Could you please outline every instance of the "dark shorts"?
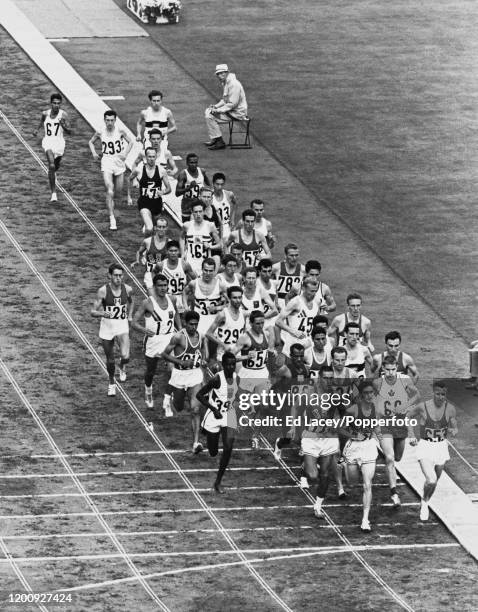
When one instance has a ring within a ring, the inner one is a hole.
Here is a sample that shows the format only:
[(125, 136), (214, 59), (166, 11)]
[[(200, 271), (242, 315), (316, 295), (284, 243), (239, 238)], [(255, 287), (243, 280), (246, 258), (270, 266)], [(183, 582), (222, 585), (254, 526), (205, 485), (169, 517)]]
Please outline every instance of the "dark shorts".
[(162, 214), (163, 208), (163, 203), (162, 199), (157, 199), (155, 200), (150, 200), (146, 201), (138, 200), (137, 204), (139, 212), (143, 209), (147, 209), (151, 212), (152, 216), (158, 216)]

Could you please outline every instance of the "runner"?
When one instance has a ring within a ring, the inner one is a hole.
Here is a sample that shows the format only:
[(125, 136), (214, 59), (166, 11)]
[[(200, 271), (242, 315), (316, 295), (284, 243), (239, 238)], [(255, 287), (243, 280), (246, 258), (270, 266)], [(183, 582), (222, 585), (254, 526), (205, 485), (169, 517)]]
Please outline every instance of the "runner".
[[(117, 114), (114, 110), (107, 110), (104, 115), (105, 128), (100, 132), (95, 132), (89, 143), (89, 147), (95, 161), (101, 159), (101, 167), (106, 193), (106, 204), (109, 215), (110, 226), (110, 230), (117, 230), (116, 219), (114, 215), (115, 209), (115, 197), (119, 197), (123, 189), (124, 173), (126, 168), (125, 160), (132, 147), (133, 143), (125, 130), (116, 126)], [(96, 153), (95, 144), (98, 139), (101, 143), (102, 149), (100, 154)], [(125, 141), (128, 143), (125, 149)]]
[(216, 315), (211, 325), (207, 331), (206, 336), (210, 341), (217, 344), (217, 353), (216, 357), (217, 361), (221, 360), (224, 353), (231, 350), (235, 345), (245, 330), (246, 320), (243, 312), (242, 305), (243, 289), (238, 286), (229, 286), (227, 290), (228, 305)]
[(302, 280), (304, 276), (305, 270), (304, 266), (298, 261), (299, 257), (299, 248), (295, 243), (290, 243), (285, 246), (284, 250), (285, 256), (284, 260), (273, 265), (272, 270), (272, 275), (277, 281), (278, 302), (280, 309), (285, 308), (286, 302), (286, 298), (294, 287), (296, 291), (296, 295), (300, 294), (302, 284)]
[(130, 174), (129, 181), (138, 180), (139, 186), (139, 195), (137, 204), (143, 224), (143, 232), (147, 235), (152, 235), (154, 224), (157, 217), (163, 213), (163, 201), (162, 196), (171, 192), (171, 188), (166, 171), (157, 161), (157, 153), (154, 148), (148, 147), (145, 151), (146, 162), (140, 162), (136, 168)]
[(321, 368), (326, 365), (330, 366), (332, 361), (331, 354), (333, 346), (330, 338), (327, 337), (327, 333), (325, 327), (318, 326), (314, 327), (310, 335), (313, 345), (305, 350), (304, 357), (304, 362), (309, 369), (310, 377), (312, 381), (318, 381)]
[(294, 343), (298, 342), (308, 349), (312, 344), (310, 334), (314, 317), (319, 313), (319, 305), (313, 300), (319, 286), (312, 279), (306, 279), (303, 283), (302, 293), (290, 301), (280, 313), (276, 321), (276, 325), (282, 332), (281, 336), (284, 343), (282, 350), (283, 354), (289, 357), (290, 346)]
[(355, 371), (358, 378), (365, 378), (372, 366), (373, 361), (369, 349), (359, 342), (360, 330), (359, 324), (354, 322), (347, 323), (344, 329), (345, 337), (345, 343), (343, 345), (347, 352), (347, 358), (345, 364), (348, 368)]
[(166, 244), (165, 248), (166, 254), (166, 258), (160, 262), (156, 263), (151, 274), (162, 273), (168, 278), (168, 289), (167, 294), (176, 298), (176, 307), (179, 312), (184, 312), (184, 308), (182, 300), (183, 292), (188, 282), (198, 277), (192, 269), (190, 265), (179, 258), (180, 252), (180, 243), (176, 240), (169, 240)]
[(242, 299), (242, 304), (246, 318), (250, 316), (251, 312), (255, 310), (260, 310), (264, 313), (265, 327), (267, 329), (271, 327), (270, 320), (276, 317), (277, 313), (277, 309), (265, 289), (258, 284), (257, 269), (250, 266), (243, 271), (244, 279), (244, 291)]
[[(320, 278), (322, 267), (319, 261), (315, 260), (308, 260), (305, 265), (305, 277), (310, 277), (318, 283), (318, 290), (314, 299), (319, 305), (321, 315), (336, 311), (336, 303), (329, 286), (320, 280)], [(287, 297), (289, 300), (300, 293), (300, 285), (293, 285)]]
[(256, 217), (256, 213), (249, 209), (242, 212), (243, 228), (232, 231), (226, 242), (226, 247), (236, 242), (242, 247), (242, 258), (246, 266), (255, 266), (260, 258), (270, 258), (270, 251), (264, 235), (254, 229), (254, 225)]
[(179, 172), (175, 193), (176, 197), (182, 197), (181, 205), (182, 221), (183, 224), (191, 220), (192, 208), (192, 204), (198, 200), (201, 187), (205, 185), (210, 186), (210, 182), (205, 171), (198, 166), (198, 156), (194, 153), (188, 153), (186, 157), (186, 168)]
[(372, 482), (375, 472), (377, 453), (376, 441), (381, 439), (380, 427), (363, 424), (364, 419), (369, 420), (377, 418), (376, 410), (374, 402), (375, 398), (375, 392), (373, 382), (369, 380), (363, 380), (359, 386), (359, 394), (355, 403), (346, 410), (346, 415), (353, 416), (355, 420), (354, 424), (348, 428), (344, 428), (341, 433), (349, 439), (344, 448), (343, 455), (346, 478), (348, 485), (355, 484), (359, 479), (359, 471), (362, 475), (363, 487), (363, 512), (361, 526), (361, 530), (365, 532), (371, 532), (369, 517), (372, 499)]
[(433, 399), (418, 404), (408, 412), (407, 416), (412, 418), (418, 416), (420, 427), (420, 439), (417, 444), (413, 427), (409, 427), (410, 444), (416, 445), (416, 455), (425, 478), (424, 488), (420, 511), (420, 518), (423, 522), (429, 519), (429, 501), (435, 490), (444, 468), (445, 463), (450, 459), (449, 455), (447, 437), (457, 435), (456, 407), (446, 399), (447, 391), (446, 382), (437, 380), (433, 384)]
[(222, 281), (227, 288), (234, 286), (241, 285), (242, 281), (241, 275), (237, 273), (237, 259), (230, 253), (225, 255), (222, 259), (222, 272), (219, 273), (218, 276)]
[(96, 318), (101, 318), (99, 334), (106, 357), (106, 366), (109, 378), (108, 396), (116, 396), (114, 343), (116, 338), (120, 351), (119, 381), (126, 382), (126, 365), (129, 361), (130, 352), (129, 323), (132, 319), (132, 315), (134, 307), (134, 297), (131, 287), (123, 283), (123, 268), (115, 262), (108, 267), (109, 282), (99, 289), (90, 314)]
[(417, 383), (419, 376), (417, 368), (411, 356), (400, 350), (401, 340), (401, 334), (397, 331), (390, 331), (385, 336), (385, 351), (374, 356), (373, 358), (372, 373), (377, 372), (378, 375), (383, 376), (383, 370), (382, 363), (385, 356), (389, 355), (395, 358), (397, 362), (397, 372), (408, 375), (414, 384)]
[(208, 383), (199, 390), (196, 395), (197, 400), (207, 409), (202, 422), (202, 427), (206, 433), (207, 441), (207, 446), (210, 456), (216, 456), (218, 452), (219, 438), (222, 437), (223, 450), (217, 474), (213, 486), (213, 490), (220, 494), (225, 492), (221, 484), (223, 476), (231, 458), (237, 425), (237, 417), (234, 402), (238, 389), (239, 379), (235, 372), (236, 366), (236, 356), (229, 352), (225, 352), (221, 358), (223, 370), (210, 379)]
[(166, 417), (171, 414), (170, 406), (171, 396), (168, 392), (172, 389), (173, 395), (173, 403), (175, 411), (183, 411), (186, 395), (189, 399), (191, 408), (193, 439), (193, 453), (198, 455), (204, 448), (199, 441), (200, 425), (200, 407), (196, 395), (203, 383), (203, 372), (201, 366), (205, 366), (208, 360), (207, 345), (202, 337), (197, 331), (199, 319), (199, 313), (192, 311), (187, 311), (184, 316), (185, 327), (175, 334), (160, 357), (172, 363), (173, 367), (167, 391), (164, 396), (163, 405)]
[(148, 147), (151, 131), (154, 129), (159, 129), (163, 135), (166, 144), (168, 140), (168, 135), (176, 131), (177, 127), (171, 110), (162, 105), (163, 99), (163, 94), (158, 90), (152, 90), (148, 95), (150, 106), (141, 111), (137, 124), (137, 136), (136, 140), (143, 143)]
[(141, 244), (136, 254), (136, 259), (131, 264), (132, 269), (143, 261), (145, 264), (144, 284), (149, 294), (152, 295), (153, 279), (152, 273), (156, 266), (166, 257), (167, 234), (168, 223), (165, 217), (160, 216), (156, 218), (155, 230), (153, 236), (144, 239)]
[(222, 243), (225, 246), (227, 240), (235, 224), (235, 218), (237, 207), (237, 202), (233, 192), (223, 189), (227, 178), (223, 172), (218, 172), (213, 175), (212, 180), (213, 188), (212, 205), (218, 214), (220, 221), (220, 235)]
[(61, 109), (62, 97), (60, 93), (53, 93), (50, 98), (51, 108), (42, 112), (39, 126), (33, 132), (33, 136), (37, 136), (39, 129), (43, 128), (44, 134), (42, 141), (42, 146), (46, 155), (48, 166), (48, 175), (51, 194), (50, 202), (54, 202), (58, 200), (56, 190), (56, 173), (59, 169), (65, 148), (64, 132), (70, 136), (72, 132), (67, 113)]
[[(145, 390), (145, 403), (148, 408), (154, 408), (152, 384), (160, 356), (168, 345), (176, 329), (181, 329), (181, 322), (175, 306), (175, 301), (167, 296), (168, 278), (162, 274), (156, 274), (152, 281), (152, 288), (150, 296), (144, 300), (134, 315), (132, 327), (144, 334), (144, 345), (146, 368), (144, 376)], [(139, 322), (144, 318), (144, 326)], [(165, 416), (172, 416), (171, 411)]]
[[(374, 380), (374, 387), (378, 396), (377, 408), (380, 416), (389, 419), (395, 417), (403, 419), (419, 398), (419, 393), (408, 376), (397, 373), (397, 363), (394, 357), (386, 356), (381, 363), (384, 371), (383, 377)], [(404, 451), (408, 430), (406, 426), (387, 426), (381, 427), (382, 437), (380, 444), (385, 458), (392, 500), (395, 507), (399, 507), (401, 503), (396, 490), (396, 483), (397, 479), (395, 465), (395, 461), (400, 461)]]
[[(204, 220), (204, 203), (197, 199), (192, 205), (192, 220), (184, 223), (182, 232), (183, 254), (185, 261), (189, 263), (194, 271), (198, 274), (202, 271), (202, 264), (205, 258), (210, 258), (210, 254), (212, 249), (220, 247), (218, 233), (213, 223), (209, 221)], [(216, 261), (214, 265), (216, 269)]]
[(362, 298), (358, 293), (352, 293), (347, 296), (347, 311), (335, 317), (332, 322), (329, 329), (329, 335), (335, 339), (336, 346), (343, 345), (345, 341), (345, 327), (347, 323), (354, 322), (359, 324), (360, 333), (359, 338), (361, 343), (368, 347), (371, 353), (375, 352), (371, 340), (371, 320), (361, 314)]

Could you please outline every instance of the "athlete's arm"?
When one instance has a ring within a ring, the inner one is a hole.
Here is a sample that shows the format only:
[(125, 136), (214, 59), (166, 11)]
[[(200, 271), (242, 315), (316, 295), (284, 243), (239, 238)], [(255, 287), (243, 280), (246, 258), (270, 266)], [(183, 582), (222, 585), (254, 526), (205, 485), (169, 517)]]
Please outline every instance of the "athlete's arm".
[(270, 251), (269, 246), (265, 237), (262, 233), (258, 232), (256, 233), (258, 240), (258, 241), (262, 248), (262, 250), (260, 254), (260, 259), (266, 258), (270, 258), (271, 254)]
[(136, 129), (137, 129), (137, 135), (136, 140), (140, 142), (142, 141), (144, 136), (145, 122), (145, 116), (144, 118), (145, 109), (140, 112), (139, 120), (138, 118)]
[(298, 330), (292, 329), (286, 322), (287, 318), (300, 310), (295, 299), (289, 302), (281, 312), (280, 312), (275, 324), (278, 328), (285, 331), (289, 333), (293, 336), (298, 339), (302, 339), (306, 337), (306, 333)]
[(235, 223), (236, 213), (238, 206), (238, 202), (236, 198), (234, 193), (232, 191), (228, 191), (228, 193), (230, 204), (230, 223), (231, 227), (234, 227)]
[(37, 136), (38, 132), (43, 126), (47, 112), (48, 111), (43, 111), (41, 117), (38, 127), (32, 132), (32, 134), (35, 138)]
[(214, 320), (208, 329), (205, 335), (207, 338), (214, 342), (219, 346), (225, 350), (227, 350), (228, 346), (214, 335), (217, 328), (224, 324), (225, 320), (225, 315), (223, 311), (217, 314)]
[(91, 139), (90, 139), (88, 144), (94, 160), (96, 161), (102, 157), (102, 153), (98, 154), (95, 148), (95, 143), (96, 141), (101, 139), (101, 135), (99, 132), (95, 132)]
[(132, 324), (133, 329), (142, 333), (145, 335), (152, 337), (155, 335), (155, 332), (151, 330), (147, 330), (145, 326), (141, 325), (140, 321), (145, 317), (145, 312), (150, 312), (149, 305), (149, 298), (145, 298), (142, 302), (134, 314)]
[(243, 349), (245, 350), (250, 347), (250, 339), (248, 334), (242, 334), (235, 345), (229, 349), (236, 357), (237, 361), (244, 361), (248, 359), (248, 354), (244, 355), (238, 355)]
[(336, 331), (338, 331), (340, 323), (340, 319), (337, 315), (332, 321), (327, 332), (327, 336), (334, 338), (336, 334)]
[(166, 132), (168, 135), (176, 131), (177, 131), (177, 126), (173, 115), (171, 111), (171, 110), (168, 109), (167, 119), (168, 125)]
[(173, 304), (175, 312), (174, 316), (174, 320), (175, 328), (179, 331), (182, 327), (182, 323), (180, 315), (177, 308), (177, 297), (179, 300), (179, 296), (170, 296), (170, 298)]
[(142, 172), (142, 168), (139, 164), (135, 166), (130, 173), (129, 179), (128, 179), (131, 183), (140, 176), (140, 169)]
[(272, 318), (278, 314), (278, 310), (275, 304), (270, 297), (266, 290), (261, 287), (260, 290), (260, 295), (263, 302), (265, 304), (269, 307), (269, 311), (267, 313), (264, 317), (266, 319)]
[(185, 273), (187, 278), (189, 278), (189, 280), (193, 280), (197, 278), (197, 274), (196, 273), (188, 262), (183, 263), (183, 269)]
[(193, 279), (186, 285), (183, 291), (182, 297), (183, 305), (186, 311), (192, 309), (190, 305), (191, 298), (194, 294), (196, 280), (194, 279)]
[(169, 175), (175, 177), (178, 173), (178, 169), (173, 157), (173, 156), (170, 150), (168, 148), (165, 155), (169, 171), (168, 172)]
[(371, 321), (367, 318), (362, 316), (362, 320), (365, 326), (363, 344), (369, 348), (371, 352), (374, 352), (374, 347), (371, 341)]
[[(373, 364), (373, 359), (369, 349), (367, 348), (366, 347), (364, 356), (366, 369), (365, 372), (365, 377), (368, 378), (370, 373), (371, 373)], [(368, 368), (368, 373), (367, 371)]]
[(128, 321), (132, 321), (133, 312), (135, 303), (135, 299), (132, 287), (125, 285), (125, 288), (127, 293), (128, 299), (127, 297), (128, 305)]
[(216, 375), (208, 381), (196, 394), (196, 399), (205, 407), (211, 410), (216, 418), (221, 418), (221, 414), (220, 410), (216, 408), (209, 402), (209, 398), (210, 392), (214, 389), (220, 389), (220, 380), (219, 375)]
[(209, 187), (211, 187), (211, 182), (204, 169), (201, 169), (203, 176), (204, 180), (204, 184), (208, 186)]
[[(418, 417), (418, 423), (423, 424), (426, 420), (426, 411), (425, 407), (424, 402), (420, 402), (409, 407), (406, 414), (406, 418), (411, 419)], [(417, 445), (417, 440), (415, 430), (413, 425), (409, 424), (407, 428), (408, 428), (408, 436), (410, 444), (413, 446)]]
[(417, 403), (417, 402), (421, 400), (419, 391), (410, 378), (407, 379), (409, 380), (405, 383), (405, 387), (408, 397), (409, 401), (409, 405), (412, 405)]
[(327, 305), (326, 309), (327, 313), (330, 313), (336, 310), (336, 303), (334, 298), (328, 285), (324, 283), (322, 283), (323, 295)]
[(225, 243), (225, 247), (226, 249), (232, 244), (236, 242), (238, 242), (238, 232), (237, 230), (233, 230), (227, 239)]
[(112, 315), (111, 313), (104, 310), (103, 305), (103, 300), (106, 296), (106, 286), (102, 286), (98, 291), (95, 301), (91, 310), (91, 316), (98, 318), (105, 318), (109, 319)]
[(218, 248), (222, 246), (218, 232), (213, 222), (209, 222), (210, 224), (210, 234), (212, 238), (213, 242), (213, 244), (208, 247), (212, 249), (214, 248)]
[(370, 369), (372, 374), (375, 376), (379, 376), (379, 371), (382, 364), (382, 355), (383, 354), (379, 353), (373, 356), (373, 361)]
[(175, 365), (185, 367), (186, 369), (193, 366), (194, 361), (193, 359), (183, 360), (180, 359), (171, 354), (177, 346), (184, 349), (183, 342), (183, 335), (177, 332), (171, 339), (168, 345), (160, 357), (169, 362)]
[(407, 354), (402, 352), (403, 363), (406, 370), (407, 375), (409, 375), (413, 383), (416, 384), (418, 380), (419, 376), (418, 370), (411, 356)]
[(175, 193), (176, 197), (183, 196), (186, 191), (186, 185), (187, 179), (185, 170), (181, 170), (178, 175), (176, 188)]
[(276, 239), (272, 232), (272, 223), (268, 220), (266, 220), (266, 223), (267, 233), (265, 237), (267, 241), (268, 245), (270, 249), (274, 248), (276, 241)]
[(127, 147), (126, 147), (125, 151), (118, 156), (120, 159), (125, 160), (130, 152), (133, 146), (133, 141), (126, 131), (124, 130), (120, 130), (120, 133), (123, 138), (127, 143)]
[(180, 248), (180, 252), (181, 258), (185, 259), (187, 250), (187, 245), (186, 241), (187, 231), (189, 227), (189, 222), (187, 222), (183, 224), (180, 235), (179, 240)]
[(63, 111), (63, 115), (59, 122), (63, 130), (66, 134), (71, 135), (72, 131), (68, 115), (67, 115), (66, 111)]
[(448, 433), (453, 437), (457, 436), (458, 430), (456, 416), (456, 409), (454, 405), (449, 403), (446, 408), (449, 417), (448, 422), (449, 424), (448, 429)]
[[(143, 240), (136, 254), (136, 260), (131, 263), (131, 267), (134, 268), (136, 264), (140, 264), (142, 255), (149, 247), (151, 243), (152, 239), (152, 237), (150, 237)], [(157, 265), (156, 263), (155, 266)], [(153, 270), (155, 269), (154, 267)]]
[(166, 170), (162, 167), (159, 172), (163, 185), (161, 192), (162, 195), (166, 195), (170, 193), (172, 191), (168, 176)]

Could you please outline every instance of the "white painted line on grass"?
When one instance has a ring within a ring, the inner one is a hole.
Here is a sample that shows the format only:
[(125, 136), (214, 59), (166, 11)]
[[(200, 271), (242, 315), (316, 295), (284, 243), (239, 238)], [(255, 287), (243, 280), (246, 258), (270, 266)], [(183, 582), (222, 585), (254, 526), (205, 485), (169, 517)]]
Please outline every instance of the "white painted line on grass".
[[(348, 546), (327, 546), (305, 547), (296, 547), (242, 549), (244, 554), (261, 554), (268, 555), (280, 553), (322, 553), (330, 554), (347, 552)], [(33, 563), (68, 561), (105, 560), (122, 558), (121, 554), (116, 553), (110, 554), (103, 554), (66, 555), (52, 556), (24, 557), (14, 557), (15, 562), (24, 564)], [(231, 549), (226, 550), (209, 549), (205, 550), (164, 552), (160, 551), (137, 553), (129, 553), (130, 557), (141, 559), (149, 558), (188, 557), (215, 555), (234, 555), (235, 551)], [(452, 542), (450, 543), (439, 543), (419, 544), (415, 543), (395, 545), (389, 545), (353, 546), (353, 548), (365, 551), (374, 550), (383, 551), (401, 549), (409, 549), (457, 547), (458, 543)], [(0, 564), (9, 562), (9, 560), (0, 558)]]
[(100, 98), (105, 101), (112, 101), (125, 100), (124, 96), (120, 95), (105, 95), (107, 96), (101, 95)]
[[(163, 450), (171, 465), (176, 468), (178, 476), (183, 480), (184, 484), (190, 488), (193, 495), (212, 521), (221, 532), (224, 538), (244, 563), (247, 570), (259, 584), (285, 612), (292, 612), (291, 608), (272, 588), (250, 563), (232, 537), (228, 533), (213, 511), (199, 494), (195, 491), (192, 483), (183, 471), (172, 455), (168, 454), (166, 446), (154, 431), (150, 431), (148, 423), (130, 397), (118, 382), (117, 386), (119, 393), (145, 429), (161, 450)], [(93, 357), (103, 372), (107, 374), (106, 366), (97, 351), (73, 319), (43, 276), (36, 267), (31, 259), (24, 251), (22, 247), (11, 233), (0, 218), (0, 227), (24, 261), (41, 284)], [(64, 460), (66, 469), (71, 470), (69, 464)], [(55, 446), (54, 451), (59, 454), (60, 450)], [(158, 599), (159, 604), (165, 605)], [(140, 581), (145, 582), (141, 576)]]
[[(100, 512), (95, 503), (84, 488), (67, 461), (63, 457), (62, 463), (80, 492), (82, 497), (85, 501), (92, 511), (90, 515), (95, 517), (105, 530), (105, 533), (119, 552), (119, 558), (123, 559), (135, 577), (149, 596), (163, 612), (170, 612), (169, 608), (163, 603), (143, 577), (141, 573), (136, 567), (123, 546), (114, 533)], [(60, 450), (55, 441), (45, 426), (43, 422), (25, 395), (7, 366), (0, 356), (0, 367), (17, 394), (48, 442), (52, 449), (59, 454)]]
[[(212, 535), (221, 533), (216, 529), (194, 529), (190, 530), (158, 530), (136, 531), (114, 531), (118, 537), (123, 537), (164, 536), (194, 534), (207, 534)], [(85, 532), (83, 533), (66, 533), (44, 534), (26, 534), (3, 536), (3, 540), (35, 540), (89, 538), (105, 538), (104, 532), (97, 533)], [(313, 525), (274, 526), (260, 527), (247, 527), (227, 528), (226, 531), (231, 532), (263, 532), (286, 531), (303, 530), (332, 529), (331, 525), (321, 523), (317, 521), (317, 523)], [(383, 527), (387, 528), (404, 527), (410, 528), (412, 526), (420, 528), (431, 526), (437, 526), (438, 523), (431, 521), (424, 522), (420, 521), (413, 525), (409, 523), (396, 522), (390, 523), (373, 523), (373, 528)], [(358, 529), (358, 524), (347, 523), (336, 526), (343, 528), (351, 528)]]
[[(156, 489), (137, 490), (123, 491), (91, 491), (87, 494), (92, 497), (126, 496), (133, 495), (148, 495), (161, 494), (184, 493), (190, 493), (194, 491), (200, 493), (204, 493), (211, 492), (211, 487), (202, 488)], [(23, 494), (0, 495), (0, 499), (33, 499), (40, 498), (83, 497), (83, 492), (61, 492), (59, 493), (45, 493)], [(231, 487), (226, 488), (229, 491), (241, 491), (258, 490), (296, 488), (296, 485), (267, 485), (259, 486)]]
[(473, 471), (475, 475), (478, 475), (478, 471), (462, 454), (453, 444), (450, 440), (448, 440), (448, 444), (455, 452), (460, 459)]
[(47, 41), (51, 43), (57, 43), (70, 42), (70, 39), (68, 38), (46, 38)]
[[(19, 567), (18, 567), (16, 559), (12, 556), (4, 542), (0, 536), (0, 549), (3, 553), (5, 555), (5, 559), (1, 559), (1, 563), (8, 563), (11, 567), (22, 585), (25, 593), (29, 594), (33, 594), (32, 588)], [(39, 602), (36, 602), (37, 607), (44, 612), (48, 612), (48, 609), (44, 605)]]
[[(194, 572), (212, 570), (242, 565), (244, 561), (233, 562), (203, 565), (152, 573), (144, 576), (149, 579), (167, 576), (184, 574), (190, 572)], [(299, 553), (295, 554), (274, 556), (263, 558), (249, 559), (248, 562), (253, 564), (286, 560), (342, 553), (350, 553), (349, 546), (330, 550), (324, 550), (305, 553)], [(98, 583), (91, 583), (79, 586), (71, 587), (60, 589), (56, 592), (72, 592), (102, 588), (129, 582), (133, 580), (131, 577), (105, 581)], [(437, 544), (388, 545), (387, 549), (391, 551), (398, 550), (422, 549), (451, 548), (459, 547), (459, 543)], [(353, 546), (354, 551), (372, 552), (376, 550), (383, 552), (382, 546), (368, 546)]]
[[(147, 455), (180, 454), (192, 455), (191, 447), (187, 449), (183, 449), (159, 450), (158, 449), (143, 451), (122, 451), (81, 453), (64, 453), (58, 455), (52, 454), (42, 454), (20, 455), (11, 454), (5, 455), (0, 455), (0, 459), (57, 459), (61, 457), (70, 458), (93, 458), (97, 457)], [(234, 448), (234, 453), (241, 452), (258, 452), (257, 450), (248, 447), (244, 448)], [(280, 469), (277, 465), (274, 469)]]
[[(103, 516), (135, 515), (146, 514), (174, 514), (204, 512), (208, 512), (208, 510), (202, 507), (200, 508), (179, 508), (153, 509), (149, 510), (145, 509), (117, 511), (101, 511)], [(305, 508), (311, 509), (314, 505), (310, 504), (299, 505), (295, 504), (287, 505), (253, 506), (217, 507), (211, 508), (216, 512), (264, 511)], [(9, 515), (0, 515), (0, 520), (16, 520), (46, 518), (61, 518), (87, 516), (96, 516), (92, 512), (76, 512), (68, 513), (60, 512), (58, 513), (48, 513)], [(354, 503), (343, 503), (341, 504), (325, 504), (324, 509), (332, 508), (362, 508), (362, 504)], [(420, 506), (420, 502), (406, 502), (401, 504), (402, 507), (416, 507)], [(393, 503), (383, 503), (372, 507), (393, 507)], [(227, 528), (221, 527), (218, 531), (223, 532), (227, 532)]]

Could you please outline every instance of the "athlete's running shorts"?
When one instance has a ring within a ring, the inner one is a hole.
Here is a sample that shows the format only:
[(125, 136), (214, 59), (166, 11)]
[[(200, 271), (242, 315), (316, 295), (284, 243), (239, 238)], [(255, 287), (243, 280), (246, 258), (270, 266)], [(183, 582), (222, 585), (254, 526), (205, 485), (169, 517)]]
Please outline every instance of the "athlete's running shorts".
[(112, 156), (104, 155), (101, 159), (101, 171), (116, 176), (123, 174), (126, 168), (125, 162), (121, 159), (116, 156)]
[(343, 456), (347, 464), (356, 464), (359, 466), (363, 464), (371, 463), (375, 462), (378, 455), (376, 441), (372, 438), (363, 441), (349, 440), (346, 444), (343, 451)]
[(146, 335), (144, 343), (145, 356), (153, 358), (155, 357), (159, 357), (160, 354), (164, 352), (170, 341), (173, 335), (173, 333), (169, 334), (159, 334), (152, 337)]
[(202, 368), (196, 368), (184, 370), (180, 370), (173, 366), (169, 383), (172, 386), (178, 389), (187, 389), (203, 383), (204, 376)]
[(45, 136), (42, 140), (42, 148), (46, 151), (51, 150), (55, 158), (63, 156), (65, 148), (65, 142), (64, 138), (61, 138), (57, 136)]
[(237, 429), (237, 418), (236, 411), (232, 406), (226, 413), (222, 415), (222, 419), (216, 419), (212, 411), (208, 409), (201, 423), (201, 427), (207, 431), (213, 433), (217, 433), (221, 427), (227, 427)]
[(129, 324), (127, 319), (110, 319), (102, 318), (100, 323), (99, 338), (106, 340), (111, 340), (120, 335), (129, 334)]
[(445, 440), (434, 442), (423, 439), (420, 439), (416, 447), (416, 455), (418, 460), (426, 460), (431, 462), (435, 465), (444, 465), (450, 458), (448, 447), (448, 442)]
[(339, 441), (337, 437), (329, 438), (316, 438), (302, 437), (301, 442), (301, 449), (303, 454), (318, 458), (322, 456), (327, 456), (339, 453)]

